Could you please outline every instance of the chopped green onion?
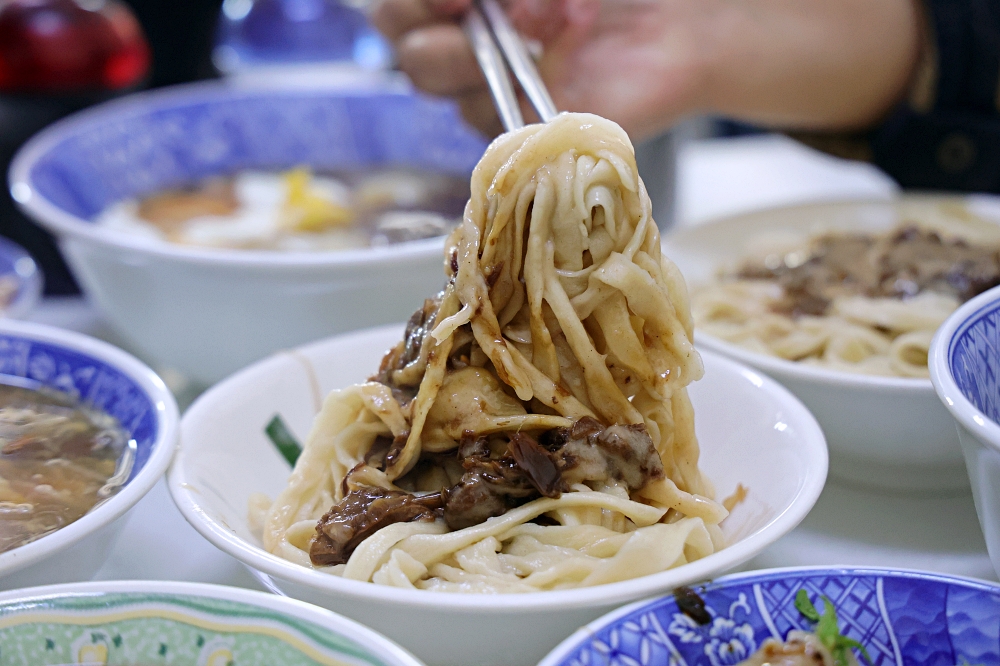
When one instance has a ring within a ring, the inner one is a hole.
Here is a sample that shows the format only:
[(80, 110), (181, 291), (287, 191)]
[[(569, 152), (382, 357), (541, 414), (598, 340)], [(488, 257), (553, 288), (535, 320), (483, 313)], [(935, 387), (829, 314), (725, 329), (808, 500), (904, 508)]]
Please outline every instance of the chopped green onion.
[(265, 433), (281, 454), (289, 463), (293, 467), (302, 451), (301, 446), (292, 434), (280, 416), (276, 414), (267, 425), (265, 428)]
[(810, 600), (804, 587), (798, 591), (796, 595), (794, 604), (797, 610), (806, 618), (814, 622), (820, 621), (820, 615)]
[(800, 589), (796, 595), (794, 604), (797, 610), (810, 621), (816, 622), (815, 633), (820, 642), (829, 650), (836, 666), (850, 666), (849, 653), (851, 649), (858, 649), (869, 664), (873, 663), (869, 654), (864, 646), (857, 641), (841, 634), (838, 625), (835, 607), (828, 597), (823, 596), (824, 610), (821, 616), (807, 595), (806, 589)]

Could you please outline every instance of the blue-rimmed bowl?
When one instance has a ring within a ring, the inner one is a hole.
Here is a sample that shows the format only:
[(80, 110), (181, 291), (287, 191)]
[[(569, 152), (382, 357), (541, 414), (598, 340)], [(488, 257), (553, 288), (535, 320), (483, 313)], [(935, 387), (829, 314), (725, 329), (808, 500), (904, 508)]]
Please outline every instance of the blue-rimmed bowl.
[(323, 171), (385, 166), (404, 166), (467, 178), (485, 149), (485, 141), (462, 123), (454, 105), (416, 95), (391, 83), (365, 88), (321, 87), (269, 80), (260, 83), (210, 82), (133, 95), (83, 112), (51, 126), (29, 141), (13, 160), (10, 173), (11, 194), (24, 211), (57, 236), (63, 251), (82, 287), (126, 340), (143, 354), (198, 381), (209, 384), (270, 353), (335, 333), (403, 319), (443, 285), (443, 237), (369, 249), (317, 252), (289, 252), (215, 249), (177, 245), (92, 224), (95, 214), (117, 201), (244, 169), (281, 170), (304, 164)]
[(7, 303), (0, 303), (0, 316), (19, 319), (25, 317), (33, 310), (41, 296), (43, 285), (43, 276), (36, 263), (25, 249), (16, 243), (0, 236), (0, 279), (12, 279), (16, 285), (16, 289)]
[(994, 569), (1000, 572), (1000, 311), (1000, 287), (995, 287), (970, 300), (953, 313), (939, 329), (932, 342), (929, 353), (929, 366), (931, 379), (938, 396), (957, 421), (959, 439), (964, 455), (977, 511)]
[(118, 492), (78, 520), (33, 542), (0, 554), (0, 590), (27, 586), (89, 579), (103, 563), (123, 524), (123, 515), (142, 498), (163, 475), (172, 458), (177, 441), (178, 411), (173, 397), (162, 381), (152, 370), (130, 355), (111, 345), (83, 335), (52, 327), (10, 320), (0, 320), (0, 373), (25, 378), (70, 395), (115, 417), (136, 442), (136, 456), (129, 479)]
[(0, 594), (0, 656), (2, 663), (35, 666), (79, 664), (179, 664), (201, 666), (423, 666), (415, 658), (383, 636), (355, 622), (309, 604), (256, 591), (213, 585), (172, 582), (119, 581), (38, 587)]
[(1000, 586), (988, 582), (916, 571), (854, 568), (798, 568), (761, 571), (728, 576), (691, 589), (703, 600), (706, 616), (683, 612), (673, 595), (633, 604), (600, 618), (575, 633), (547, 656), (538, 666), (721, 666), (741, 663), (770, 638), (785, 640), (790, 630), (812, 631), (816, 627), (795, 608), (795, 597), (803, 588), (817, 608), (823, 609), (822, 596), (830, 598), (837, 612), (840, 632), (864, 645), (875, 666), (952, 666), (958, 664), (1000, 664)]

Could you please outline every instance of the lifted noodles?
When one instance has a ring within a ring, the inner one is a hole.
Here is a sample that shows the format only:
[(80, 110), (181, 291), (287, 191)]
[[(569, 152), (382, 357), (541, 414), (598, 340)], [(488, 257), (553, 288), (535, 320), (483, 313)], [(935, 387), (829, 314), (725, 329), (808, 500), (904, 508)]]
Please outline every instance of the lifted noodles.
[(548, 124), (530, 126), (496, 139), (475, 170), (463, 222), (449, 238), (445, 256), (446, 288), (412, 317), (403, 340), (386, 355), (371, 381), (329, 394), (285, 489), (271, 505), (257, 505), (266, 549), (296, 563), (323, 567), (347, 578), (409, 588), (473, 592), (522, 592), (596, 585), (659, 572), (705, 556), (723, 545), (718, 525), (727, 514), (699, 469), (693, 410), (685, 386), (703, 376), (702, 360), (692, 345), (692, 323), (686, 286), (674, 264), (661, 255), (660, 239), (627, 135), (614, 123), (592, 115), (564, 113)]

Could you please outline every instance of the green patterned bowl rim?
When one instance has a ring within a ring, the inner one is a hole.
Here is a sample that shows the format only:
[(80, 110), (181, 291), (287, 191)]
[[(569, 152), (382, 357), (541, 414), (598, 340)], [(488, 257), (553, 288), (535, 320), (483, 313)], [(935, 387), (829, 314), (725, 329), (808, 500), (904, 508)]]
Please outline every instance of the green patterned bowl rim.
[(77, 583), (27, 588), (0, 593), (0, 630), (40, 622), (87, 625), (137, 618), (154, 617), (176, 620), (185, 624), (217, 631), (258, 633), (280, 639), (322, 664), (343, 665), (342, 657), (373, 666), (424, 666), (414, 656), (382, 635), (352, 620), (308, 603), (264, 592), (218, 585), (164, 581), (114, 581)]

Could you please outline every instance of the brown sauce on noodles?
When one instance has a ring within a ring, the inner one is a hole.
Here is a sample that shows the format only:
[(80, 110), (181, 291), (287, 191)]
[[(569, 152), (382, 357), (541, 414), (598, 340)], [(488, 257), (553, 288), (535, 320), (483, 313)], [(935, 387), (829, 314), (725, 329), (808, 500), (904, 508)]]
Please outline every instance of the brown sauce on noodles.
[(806, 257), (795, 251), (782, 257), (770, 256), (763, 262), (746, 263), (737, 273), (738, 278), (775, 280), (783, 289), (784, 296), (772, 309), (788, 316), (825, 315), (835, 297), (856, 295), (874, 298), (906, 298), (928, 291), (954, 296), (963, 302), (1000, 283), (1000, 254), (996, 247), (976, 246), (959, 239), (944, 239), (939, 234), (910, 225), (905, 225), (888, 235), (856, 234), (828, 234), (817, 238)]

